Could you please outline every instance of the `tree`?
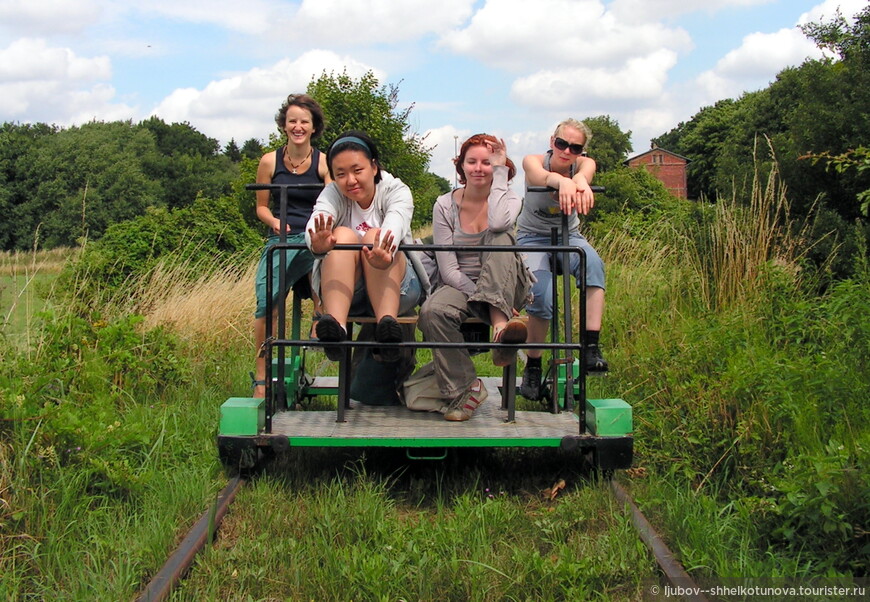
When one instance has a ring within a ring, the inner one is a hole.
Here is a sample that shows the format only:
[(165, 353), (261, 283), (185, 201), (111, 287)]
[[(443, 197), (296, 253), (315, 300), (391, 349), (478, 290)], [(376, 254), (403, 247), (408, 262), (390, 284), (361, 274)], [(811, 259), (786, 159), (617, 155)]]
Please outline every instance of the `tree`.
[(162, 189), (161, 205), (172, 207), (182, 207), (190, 205), (199, 195), (215, 198), (229, 193), (231, 181), (235, 174), (231, 158), (219, 153), (219, 145), (217, 141), (202, 134), (187, 123), (167, 124), (156, 116), (141, 122), (140, 126), (152, 134), (155, 141), (155, 150), (142, 157), (145, 172), (152, 179), (158, 182)]
[(16, 216), (21, 214), (17, 207), (24, 204), (32, 197), (39, 182), (39, 175), (34, 173), (32, 178), (26, 178), (25, 174), (33, 172), (29, 165), (33, 151), (45, 143), (46, 139), (58, 131), (57, 127), (44, 124), (20, 124), (4, 123), (0, 128), (0, 214), (3, 218), (0, 222), (0, 249), (7, 250), (30, 248), (36, 243), (33, 231), (25, 236)]
[(601, 115), (584, 119), (584, 123), (591, 129), (593, 135), (587, 147), (589, 155), (596, 160), (598, 172), (604, 172), (620, 167), (632, 149), (630, 141), (632, 131), (624, 132), (620, 129), (618, 122), (607, 115)]
[(163, 155), (170, 156), (183, 154), (190, 155), (198, 155), (206, 157), (217, 155), (219, 151), (219, 144), (216, 139), (210, 138), (199, 132), (187, 122), (167, 124), (160, 118), (154, 116), (141, 122), (140, 126), (150, 131), (154, 136), (158, 151)]
[(689, 122), (682, 122), (673, 130), (652, 140), (660, 147), (687, 157), (691, 161), (687, 169), (688, 197), (697, 198), (703, 195), (714, 199), (717, 193), (713, 184), (716, 173), (716, 163), (722, 147), (736, 126), (733, 117), (736, 101), (728, 99), (717, 102), (715, 105), (702, 108)]
[(226, 156), (235, 163), (238, 163), (242, 158), (242, 154), (240, 149), (233, 138), (225, 145), (223, 153)]
[(839, 56), (841, 60), (865, 64), (870, 56), (870, 6), (867, 6), (854, 16), (854, 24), (850, 25), (843, 16), (838, 6), (834, 18), (828, 22), (813, 22), (799, 26), (802, 32), (819, 47), (833, 52)]
[(99, 237), (109, 225), (143, 213), (147, 206), (160, 203), (160, 187), (145, 174), (140, 158), (155, 151), (153, 135), (127, 122), (92, 122), (60, 131), (44, 138), (30, 151), (17, 176), (26, 188), (26, 200), (14, 208), (12, 219), (15, 225), (15, 244), (17, 248), (26, 248), (31, 245), (38, 227), (45, 247), (74, 245), (81, 236)]
[(250, 138), (244, 142), (241, 151), (242, 158), (259, 160), (264, 153), (265, 150), (261, 142), (255, 138)]
[[(377, 144), (384, 169), (400, 179), (410, 187), (415, 200), (416, 213), (424, 213), (431, 193), (431, 178), (427, 171), (432, 149), (426, 146), (423, 137), (411, 131), (409, 117), (414, 105), (398, 110), (398, 86), (381, 86), (371, 71), (356, 81), (345, 72), (339, 75), (324, 73), (309, 85), (307, 91), (324, 109), (327, 127), (325, 133), (317, 142), (322, 151), (343, 131), (355, 129), (367, 132)], [(428, 217), (431, 221), (431, 203)]]

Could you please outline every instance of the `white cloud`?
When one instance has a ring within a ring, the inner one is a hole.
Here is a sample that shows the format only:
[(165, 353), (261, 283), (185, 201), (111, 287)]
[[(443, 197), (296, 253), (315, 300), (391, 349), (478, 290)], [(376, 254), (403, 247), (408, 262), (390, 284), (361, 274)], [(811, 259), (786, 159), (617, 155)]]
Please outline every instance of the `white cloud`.
[(111, 63), (108, 57), (102, 56), (87, 58), (77, 56), (70, 48), (50, 47), (43, 39), (21, 38), (0, 51), (0, 114), (4, 120), (42, 121), (51, 123), (66, 124), (74, 122), (77, 116), (86, 115), (85, 120), (95, 118), (110, 118), (126, 111), (125, 117), (129, 117), (129, 107), (111, 104), (114, 93), (113, 87), (105, 82), (112, 77)]
[(641, 101), (653, 99), (662, 93), (667, 77), (667, 73), (676, 62), (676, 54), (669, 50), (659, 50), (647, 56), (629, 59), (622, 68), (617, 70), (581, 67), (570, 69), (542, 71), (516, 80), (512, 88), (512, 97), (522, 105), (555, 109), (569, 110), (576, 106), (590, 103), (592, 99), (605, 99), (612, 102)]
[(371, 69), (379, 80), (384, 81), (384, 74), (369, 66), (348, 57), (343, 57), (330, 51), (312, 50), (294, 60), (285, 59), (265, 68), (257, 68), (210, 83), (202, 89), (189, 88), (177, 89), (164, 99), (151, 113), (168, 122), (188, 122), (200, 131), (225, 143), (232, 138), (241, 141), (251, 138), (265, 139), (276, 127), (272, 118), (288, 93), (304, 91), (312, 78), (320, 75), (324, 70), (338, 72), (345, 70), (351, 77), (358, 78)]
[(796, 28), (780, 30), (774, 33), (754, 33), (744, 37), (741, 46), (729, 52), (719, 60), (714, 68), (700, 74), (696, 81), (709, 101), (738, 96), (743, 92), (765, 88), (781, 70), (789, 66), (799, 65), (807, 58), (821, 58), (822, 52)]
[(89, 81), (107, 79), (111, 76), (111, 66), (108, 57), (80, 58), (69, 48), (52, 48), (47, 46), (45, 40), (30, 38), (20, 38), (5, 49), (0, 50), (0, 83), (9, 82), (65, 79), (75, 81)]
[(470, 14), (475, 0), (440, 0), (436, 6), (429, 0), (357, 0), (350, 2), (343, 0), (303, 0), (293, 20), (294, 35), (336, 47), (345, 47), (366, 43), (392, 43), (412, 40), (433, 32), (438, 33), (461, 24)]
[(853, 16), (862, 10), (867, 7), (867, 0), (826, 0), (800, 16), (797, 22), (799, 24), (805, 24), (811, 22), (830, 21), (835, 15), (838, 8), (844, 17), (851, 22)]
[(0, 0), (0, 23), (3, 27), (20, 35), (46, 35), (56, 33), (78, 32), (98, 21), (101, 15), (101, 6), (96, 0)]
[(643, 22), (660, 19), (664, 15), (671, 18), (684, 14), (703, 11), (710, 14), (725, 8), (738, 7), (748, 7), (766, 4), (775, 0), (706, 0), (702, 2), (693, 2), (685, 0), (615, 0), (611, 3), (610, 8), (616, 17), (625, 22)]
[(466, 28), (445, 34), (439, 43), (442, 47), (499, 68), (514, 71), (525, 71), (530, 69), (572, 67), (580, 64), (587, 67), (616, 67), (635, 57), (642, 56), (663, 48), (678, 51), (690, 49), (691, 41), (687, 33), (681, 29), (668, 28), (656, 21), (629, 25), (617, 18), (598, 0), (540, 0), (534, 3), (534, 10), (530, 10), (527, 0), (488, 0), (483, 8), (476, 13)]

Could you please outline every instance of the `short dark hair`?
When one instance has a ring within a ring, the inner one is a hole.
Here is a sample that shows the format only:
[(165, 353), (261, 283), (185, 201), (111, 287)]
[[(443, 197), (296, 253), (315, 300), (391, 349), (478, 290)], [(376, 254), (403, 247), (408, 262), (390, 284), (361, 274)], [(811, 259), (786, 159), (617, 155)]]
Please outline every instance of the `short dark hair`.
[(325, 128), (325, 122), (323, 110), (317, 102), (311, 97), (306, 94), (290, 94), (282, 104), (278, 112), (276, 113), (275, 120), (279, 128), (283, 131), (285, 124), (287, 111), (292, 106), (297, 106), (306, 109), (311, 113), (314, 130), (312, 134), (312, 139), (315, 139), (321, 135)]
[(332, 162), (334, 157), (340, 153), (349, 150), (363, 152), (378, 168), (374, 180), (378, 184), (381, 180), (381, 166), (379, 162), (379, 155), (377, 147), (373, 139), (367, 134), (359, 130), (348, 130), (337, 137), (329, 147), (326, 154), (329, 173), (330, 177), (334, 178)]

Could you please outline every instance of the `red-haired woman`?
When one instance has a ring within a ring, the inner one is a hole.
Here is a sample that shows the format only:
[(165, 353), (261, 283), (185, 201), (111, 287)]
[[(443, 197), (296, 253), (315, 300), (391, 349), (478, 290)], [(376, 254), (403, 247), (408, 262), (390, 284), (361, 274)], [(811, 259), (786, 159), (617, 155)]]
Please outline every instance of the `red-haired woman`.
[[(422, 306), (418, 325), (428, 341), (463, 342), (460, 324), (469, 317), (478, 317), (492, 326), (494, 343), (520, 344), (526, 341), (526, 328), (523, 322), (513, 317), (529, 298), (531, 278), (518, 254), (507, 252), (487, 252), (486, 245), (515, 245), (513, 229), (523, 201), (507, 184), (516, 172), (514, 164), (507, 156), (504, 142), (490, 135), (478, 134), (465, 141), (455, 162), (461, 187), (438, 198), (433, 209), (433, 243), (440, 245), (478, 245), (480, 251), (440, 251), (436, 253), (438, 267), (439, 285)], [(444, 418), (451, 421), (467, 421), (488, 394), (477, 376), (468, 350), (464, 348), (434, 348), (433, 358), (440, 394), (449, 402)], [(502, 366), (509, 365), (516, 357), (516, 350), (493, 349), (493, 363)]]

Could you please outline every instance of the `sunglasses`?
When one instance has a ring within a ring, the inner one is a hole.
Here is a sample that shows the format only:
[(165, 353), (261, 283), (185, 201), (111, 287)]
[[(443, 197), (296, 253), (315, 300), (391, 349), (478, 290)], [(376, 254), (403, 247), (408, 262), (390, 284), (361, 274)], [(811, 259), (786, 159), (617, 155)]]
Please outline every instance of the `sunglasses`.
[(582, 154), (584, 148), (584, 144), (569, 143), (565, 140), (559, 137), (555, 137), (553, 143), (556, 148), (561, 151), (568, 149), (570, 153), (578, 156)]

